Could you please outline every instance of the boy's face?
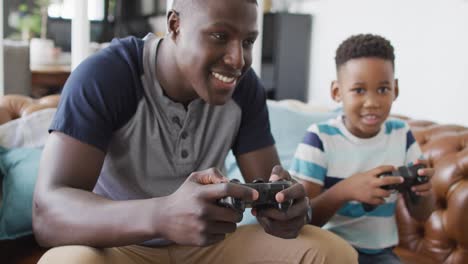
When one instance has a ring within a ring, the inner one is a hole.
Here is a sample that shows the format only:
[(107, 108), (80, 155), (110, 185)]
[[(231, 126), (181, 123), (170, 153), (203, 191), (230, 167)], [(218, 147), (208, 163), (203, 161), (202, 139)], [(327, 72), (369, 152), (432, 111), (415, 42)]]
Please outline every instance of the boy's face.
[(354, 135), (361, 138), (369, 138), (375, 136), (380, 130), (381, 126), (390, 114), (392, 104), (398, 95), (398, 88), (397, 81), (394, 77), (394, 70), (391, 61), (378, 58), (357, 58), (348, 61), (339, 67), (338, 72), (338, 80), (332, 83), (332, 97), (335, 101), (343, 103), (344, 119), (345, 126)]
[(193, 93), (193, 97), (200, 97), (208, 103), (217, 105), (226, 103), (230, 98), (243, 73), (250, 68), (252, 61), (252, 48), (258, 34), (257, 25), (257, 5), (251, 1), (245, 0), (194, 0), (194, 9), (190, 10), (186, 9), (179, 14), (180, 22), (176, 39), (176, 60), (184, 82), (184, 89), (186, 93)]

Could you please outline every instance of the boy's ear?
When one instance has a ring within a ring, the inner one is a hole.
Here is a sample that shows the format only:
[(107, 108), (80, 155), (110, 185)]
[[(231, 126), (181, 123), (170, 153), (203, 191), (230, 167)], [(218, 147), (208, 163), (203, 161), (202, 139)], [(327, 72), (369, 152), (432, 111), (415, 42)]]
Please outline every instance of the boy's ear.
[(168, 12), (167, 17), (167, 27), (169, 32), (169, 36), (172, 40), (176, 40), (180, 30), (180, 20), (179, 13), (176, 11), (172, 9)]
[(399, 90), (398, 79), (395, 79), (394, 82), (394, 88), (395, 86), (394, 91), (394, 99), (392, 100), (396, 100), (399, 94)]
[(330, 92), (331, 96), (334, 101), (339, 103), (340, 101), (341, 103), (341, 95), (339, 87), (338, 82), (339, 81), (335, 80), (331, 82)]

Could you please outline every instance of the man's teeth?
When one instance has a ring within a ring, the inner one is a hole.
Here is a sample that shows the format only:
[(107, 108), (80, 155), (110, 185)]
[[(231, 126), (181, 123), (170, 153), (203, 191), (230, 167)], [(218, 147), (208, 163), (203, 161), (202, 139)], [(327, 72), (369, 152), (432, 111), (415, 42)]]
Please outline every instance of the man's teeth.
[(237, 78), (233, 77), (228, 77), (215, 72), (212, 72), (212, 75), (217, 79), (223, 82), (227, 83), (231, 83)]

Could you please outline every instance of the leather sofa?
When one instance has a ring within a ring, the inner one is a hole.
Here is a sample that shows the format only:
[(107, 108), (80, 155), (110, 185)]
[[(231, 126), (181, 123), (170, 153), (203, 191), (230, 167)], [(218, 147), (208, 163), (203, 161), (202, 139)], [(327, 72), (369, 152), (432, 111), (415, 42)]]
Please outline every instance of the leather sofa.
[(468, 128), (454, 125), (440, 125), (429, 121), (413, 120), (408, 120), (416, 139), (420, 145), (423, 152), (436, 172), (432, 180), (437, 209), (426, 222), (419, 222), (411, 218), (403, 202), (399, 201), (397, 208), (397, 218), (400, 241), (396, 251), (408, 263), (433, 263), (456, 264), (468, 263)]
[[(432, 181), (437, 204), (437, 209), (426, 222), (418, 222), (411, 218), (403, 202), (399, 201), (397, 208), (397, 218), (400, 242), (395, 251), (402, 259), (405, 264), (423, 264), (434, 263), (457, 264), (468, 263), (468, 127), (453, 125), (440, 125), (429, 121), (413, 120), (403, 117), (408, 121), (425, 155), (435, 169), (435, 174)], [(0, 97), (0, 124), (30, 113), (39, 109), (56, 106), (59, 99), (57, 95), (49, 96), (36, 100), (22, 96), (9, 95)], [(36, 263), (46, 249), (41, 248), (35, 243), (34, 236), (11, 241), (0, 241), (0, 263)]]

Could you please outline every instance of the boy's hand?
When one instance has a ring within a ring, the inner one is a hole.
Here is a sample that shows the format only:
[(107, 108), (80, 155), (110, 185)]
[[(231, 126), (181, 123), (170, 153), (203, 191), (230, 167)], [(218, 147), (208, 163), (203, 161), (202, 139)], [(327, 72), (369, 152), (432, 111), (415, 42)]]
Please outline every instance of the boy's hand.
[(292, 200), (294, 201), (291, 207), (285, 212), (273, 208), (258, 210), (252, 209), (252, 214), (256, 216), (260, 224), (268, 234), (286, 239), (295, 238), (297, 237), (301, 228), (306, 224), (307, 214), (310, 205), (304, 188), (302, 184), (297, 183), (291, 179), (289, 173), (280, 166), (275, 166), (272, 171), (269, 181), (273, 182), (280, 180), (286, 180), (294, 182), (289, 188), (277, 193), (275, 198), (277, 202), (283, 202), (288, 200)]
[(387, 172), (392, 171), (395, 167), (385, 165), (387, 166), (381, 166), (365, 172), (355, 174), (343, 181), (342, 182), (346, 200), (353, 200), (374, 205), (377, 205), (385, 203), (384, 198), (389, 197), (393, 191), (380, 188), (386, 185), (400, 184), (404, 181), (403, 177), (377, 177), (381, 174)]
[(422, 164), (426, 165), (426, 168), (420, 169), (417, 172), (419, 176), (424, 176), (428, 177), (428, 181), (426, 183), (418, 185), (412, 187), (411, 190), (412, 191), (418, 195), (423, 196), (428, 196), (431, 194), (432, 186), (431, 180), (433, 176), (435, 171), (434, 169), (429, 167), (429, 164), (427, 160), (418, 159), (415, 164)]

